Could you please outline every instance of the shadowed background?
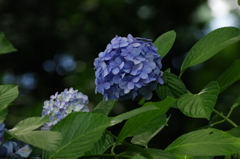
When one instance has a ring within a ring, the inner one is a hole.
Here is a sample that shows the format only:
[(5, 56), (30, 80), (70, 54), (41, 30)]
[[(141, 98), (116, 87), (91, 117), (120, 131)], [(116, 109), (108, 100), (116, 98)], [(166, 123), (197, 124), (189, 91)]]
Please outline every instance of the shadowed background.
[[(167, 56), (162, 60), (163, 66), (163, 71), (170, 67), (172, 72), (178, 75), (181, 64), (187, 53), (194, 43), (209, 32), (217, 28), (225, 26), (234, 26), (239, 27), (239, 9), (236, 0), (174, 0), (170, 1), (136, 0), (58, 0), (45, 1), (35, 0), (36, 1), (26, 0), (18, 1), (10, 0), (6, 1), (0, 0), (0, 31), (5, 33), (6, 38), (19, 50), (16, 52), (0, 56), (0, 84), (14, 84), (19, 85), (20, 94), (11, 107), (6, 122), (7, 127), (10, 128), (19, 121), (27, 117), (34, 116), (40, 116), (44, 100), (49, 100), (50, 95), (61, 92), (66, 88), (72, 87), (87, 95), (90, 101), (89, 106), (92, 110), (102, 99), (102, 95), (95, 92), (93, 61), (97, 57), (99, 52), (104, 51), (106, 46), (116, 34), (125, 38), (129, 33), (136, 37), (142, 37), (155, 40), (160, 35), (168, 31), (173, 30), (178, 34), (175, 43)], [(187, 87), (191, 92), (196, 93), (200, 91), (207, 83), (218, 78), (231, 64), (235, 59), (239, 58), (240, 43), (236, 43), (228, 47), (206, 62), (193, 67), (187, 70), (184, 74), (182, 78)], [(160, 148), (164, 148), (181, 134), (194, 130), (198, 127), (206, 125), (209, 122), (205, 119), (193, 119), (185, 117), (181, 112), (175, 109), (172, 109), (167, 113), (172, 115), (169, 122), (169, 126), (164, 128), (150, 143), (150, 147)], [(219, 97), (218, 102), (217, 109), (223, 112), (227, 113), (230, 107), (239, 93), (240, 83), (238, 82), (228, 89)], [(140, 98), (134, 100), (130, 100), (119, 102), (112, 112), (111, 116), (139, 107), (138, 102)], [(239, 109), (236, 109), (232, 117), (235, 122), (239, 125), (238, 117)], [(116, 135), (122, 125), (110, 128)], [(222, 124), (219, 128), (226, 129), (231, 129), (230, 125)], [(152, 100), (155, 101), (159, 100), (155, 93)], [(85, 121), (79, 121), (80, 124)]]

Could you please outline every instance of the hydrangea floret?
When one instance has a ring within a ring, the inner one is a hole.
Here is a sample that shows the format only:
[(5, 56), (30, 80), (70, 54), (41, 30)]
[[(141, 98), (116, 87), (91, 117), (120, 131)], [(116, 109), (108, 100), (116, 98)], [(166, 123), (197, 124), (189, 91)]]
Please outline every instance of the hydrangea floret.
[(99, 53), (98, 58), (96, 58), (94, 62), (96, 79), (95, 80), (96, 88), (95, 92), (98, 92), (104, 95), (104, 100), (110, 100), (114, 99), (118, 100), (130, 99), (130, 98), (134, 99), (139, 94), (144, 96), (147, 100), (151, 99), (152, 95), (152, 91), (156, 89), (157, 83), (162, 84), (164, 83), (161, 77), (163, 73), (162, 74), (161, 67), (162, 69), (161, 59), (160, 55), (157, 53), (157, 49), (150, 39), (140, 38), (135, 38), (130, 34), (126, 37), (121, 37), (117, 36), (111, 40), (111, 43), (109, 43), (104, 51)]
[(59, 94), (58, 93), (58, 92), (53, 95), (50, 96), (50, 100), (46, 100), (44, 103), (42, 114), (42, 116), (48, 115), (50, 121), (44, 124), (44, 128), (43, 126), (42, 130), (48, 130), (59, 121), (64, 118), (69, 114), (73, 112), (78, 112), (80, 111), (85, 112), (89, 112), (89, 109), (87, 105), (89, 101), (88, 100), (88, 96), (85, 95), (77, 90), (72, 89), (74, 88), (65, 89), (65, 90)]

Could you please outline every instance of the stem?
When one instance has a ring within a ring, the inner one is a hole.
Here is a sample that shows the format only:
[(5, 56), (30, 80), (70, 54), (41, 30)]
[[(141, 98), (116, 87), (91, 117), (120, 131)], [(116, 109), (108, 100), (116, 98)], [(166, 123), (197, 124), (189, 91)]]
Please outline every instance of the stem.
[(230, 124), (234, 127), (238, 127), (238, 125), (237, 125), (231, 120), (230, 119), (219, 112), (217, 110), (213, 109), (214, 112), (221, 117)]
[(109, 154), (103, 154), (99, 155), (87, 155), (77, 158), (80, 159), (88, 159), (97, 158), (110, 159), (115, 159), (115, 155)]

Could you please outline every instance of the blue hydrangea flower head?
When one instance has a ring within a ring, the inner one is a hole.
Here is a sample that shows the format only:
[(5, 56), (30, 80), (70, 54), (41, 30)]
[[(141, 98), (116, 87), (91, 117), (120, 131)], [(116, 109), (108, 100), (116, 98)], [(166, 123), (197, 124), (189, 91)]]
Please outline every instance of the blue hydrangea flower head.
[(134, 99), (138, 95), (143, 95), (147, 100), (151, 99), (152, 95), (152, 91), (156, 89), (157, 84), (163, 84), (161, 67), (162, 69), (161, 59), (160, 55), (157, 53), (157, 49), (154, 45), (151, 40), (143, 38), (135, 38), (130, 34), (126, 37), (121, 37), (117, 36), (111, 40), (111, 43), (109, 43), (104, 51), (99, 53), (98, 58), (96, 58), (94, 62), (96, 79), (95, 80), (96, 88), (95, 92), (98, 92), (104, 95), (104, 100), (110, 100), (114, 99), (118, 100), (130, 99), (130, 98)]
[(49, 117), (50, 121), (46, 123), (42, 129), (43, 130), (48, 130), (59, 121), (64, 118), (69, 114), (73, 112), (77, 112), (80, 111), (85, 112), (89, 112), (89, 108), (87, 107), (88, 101), (88, 97), (77, 90), (73, 90), (73, 88), (65, 89), (65, 90), (59, 94), (58, 93), (58, 92), (53, 95), (50, 96), (50, 100), (46, 100), (44, 103), (42, 114), (42, 116), (49, 115)]

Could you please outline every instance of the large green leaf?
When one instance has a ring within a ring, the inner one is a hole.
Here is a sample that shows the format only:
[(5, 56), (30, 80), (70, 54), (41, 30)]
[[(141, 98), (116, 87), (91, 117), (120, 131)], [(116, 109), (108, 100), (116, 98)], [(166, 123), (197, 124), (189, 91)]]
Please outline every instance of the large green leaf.
[(55, 151), (60, 143), (60, 142), (62, 138), (61, 134), (59, 132), (47, 131), (27, 131), (23, 133), (11, 134), (13, 137), (19, 140), (34, 146), (48, 151)]
[(213, 156), (226, 155), (230, 155), (239, 151), (240, 149), (240, 138), (237, 138), (226, 132), (217, 129), (209, 128), (211, 129), (206, 129), (194, 131), (183, 135), (178, 138), (166, 148), (166, 152), (167, 151), (177, 154), (183, 155), (204, 156)]
[(100, 140), (98, 140), (95, 144), (94, 142), (94, 147), (88, 152), (85, 154), (87, 155), (102, 154), (111, 146), (113, 145), (114, 141), (113, 137), (106, 132), (104, 132)]
[(171, 49), (176, 37), (176, 35), (175, 31), (171, 30), (173, 31), (169, 31), (165, 33), (160, 36), (155, 40), (154, 44), (158, 49), (158, 54), (163, 58), (169, 51)]
[(115, 125), (123, 121), (124, 120), (128, 119), (132, 117), (142, 113), (145, 112), (152, 110), (154, 110), (159, 109), (154, 105), (150, 105), (152, 106), (138, 108), (128, 112), (122, 114), (112, 118), (111, 121), (111, 126)]
[(5, 107), (13, 101), (18, 95), (18, 86), (14, 85), (6, 84), (8, 85), (0, 85), (0, 109)]
[(70, 159), (74, 159), (82, 156), (87, 152), (91, 150), (96, 142), (101, 139), (103, 133), (105, 129), (109, 126), (110, 126), (110, 121), (108, 117), (104, 115), (92, 113), (80, 112), (75, 112), (70, 114), (66, 117), (57, 123), (51, 130), (61, 132), (63, 139), (58, 148), (55, 152), (50, 154), (51, 155), (46, 155), (43, 157), (48, 158), (64, 159), (66, 158)]
[(238, 4), (240, 7), (240, 0), (238, 0)]
[(221, 92), (231, 85), (235, 82), (239, 80), (240, 80), (240, 59), (237, 60), (222, 74), (217, 81), (219, 85), (220, 89), (220, 93)]
[(150, 154), (153, 158), (154, 159), (179, 159), (177, 156), (169, 152), (161, 150), (162, 149), (151, 149), (149, 148), (145, 150), (149, 153), (149, 156)]
[(9, 53), (15, 51), (17, 51), (17, 49), (15, 49), (12, 45), (5, 37), (4, 33), (0, 32), (0, 54)]
[(224, 28), (220, 28), (213, 31), (208, 34), (200, 40), (191, 48), (184, 61), (181, 67), (181, 74), (189, 67), (196, 65), (203, 62), (207, 60), (213, 56), (221, 50), (227, 46), (236, 42), (240, 40), (240, 29), (232, 27), (222, 27)]
[(21, 121), (17, 124), (10, 130), (9, 129), (9, 134), (13, 136), (15, 138), (24, 142), (40, 148), (45, 150), (52, 151), (56, 150), (59, 143), (60, 143), (61, 139), (61, 134), (57, 132), (43, 131), (31, 131), (38, 128), (42, 125), (48, 121), (48, 116), (43, 116), (45, 117), (32, 117)]
[(166, 115), (164, 114), (162, 115), (161, 115), (152, 120), (147, 124), (142, 127), (133, 133), (132, 136), (138, 135), (146, 132), (157, 127), (159, 127), (159, 125), (164, 125), (168, 124), (166, 122), (167, 118), (166, 120)]
[(163, 81), (164, 79), (164, 84), (162, 85), (158, 85), (156, 91), (161, 100), (165, 99), (168, 96), (170, 96), (174, 98), (178, 98), (184, 94), (188, 93), (185, 85), (179, 77), (174, 74), (170, 73), (165, 71)]
[(156, 126), (141, 134), (139, 134), (133, 137), (131, 141), (134, 145), (135, 144), (139, 145), (144, 146), (146, 147), (151, 139), (164, 127), (167, 123), (166, 115), (165, 114), (160, 116), (155, 119), (159, 120), (159, 122)]
[(171, 97), (169, 97), (164, 100), (159, 102), (151, 102), (144, 104), (143, 108), (145, 107), (154, 106), (160, 109), (151, 110), (137, 115), (131, 118), (127, 121), (122, 129), (119, 134), (116, 142), (120, 142), (126, 138), (127, 137), (132, 136), (143, 127), (149, 123), (151, 121), (157, 117), (161, 115), (166, 113), (167, 111), (172, 105), (176, 100)]
[(97, 113), (105, 115), (108, 115), (114, 107), (116, 103), (116, 100), (110, 100), (106, 101), (101, 101), (94, 109), (93, 113)]
[(13, 127), (10, 131), (12, 134), (23, 133), (29, 131), (31, 131), (38, 128), (48, 121), (49, 120), (48, 116), (43, 116), (45, 117), (32, 117), (25, 119), (21, 121)]
[(5, 119), (7, 115), (8, 111), (7, 108), (10, 103), (18, 96), (18, 86), (12, 85), (0, 85), (0, 123), (2, 123)]
[(211, 82), (206, 86), (204, 88), (200, 93), (196, 94), (194, 94), (188, 93), (179, 98), (179, 99), (177, 102), (178, 107), (182, 112), (184, 114), (187, 116), (197, 118), (206, 118), (209, 120), (214, 107), (217, 99), (218, 98), (219, 88), (218, 83), (214, 81), (212, 82)]

